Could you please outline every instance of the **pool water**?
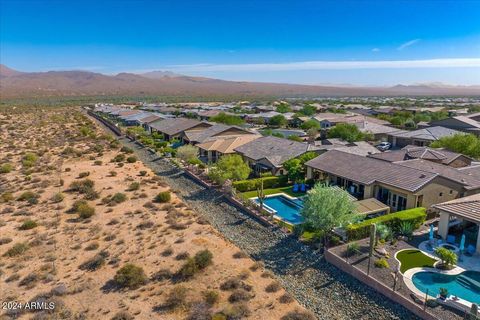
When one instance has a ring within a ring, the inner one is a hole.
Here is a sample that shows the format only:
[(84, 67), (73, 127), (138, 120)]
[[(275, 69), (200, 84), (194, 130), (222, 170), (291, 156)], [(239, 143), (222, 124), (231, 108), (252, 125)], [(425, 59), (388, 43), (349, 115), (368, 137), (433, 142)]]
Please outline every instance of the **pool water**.
[(456, 275), (449, 275), (426, 271), (421, 271), (413, 275), (412, 280), (415, 286), (425, 294), (428, 288), (429, 295), (434, 296), (439, 293), (441, 287), (448, 289), (448, 296), (457, 296), (472, 303), (480, 304), (480, 272), (472, 271), (466, 271)]
[[(303, 207), (303, 201), (297, 198), (295, 199), (290, 199), (282, 195), (278, 195), (276, 196), (266, 197), (264, 200), (264, 205), (274, 210), (276, 215), (283, 220), (292, 224), (298, 224), (303, 222), (303, 218), (300, 213), (300, 212)], [(259, 199), (255, 199), (256, 202), (259, 203)]]

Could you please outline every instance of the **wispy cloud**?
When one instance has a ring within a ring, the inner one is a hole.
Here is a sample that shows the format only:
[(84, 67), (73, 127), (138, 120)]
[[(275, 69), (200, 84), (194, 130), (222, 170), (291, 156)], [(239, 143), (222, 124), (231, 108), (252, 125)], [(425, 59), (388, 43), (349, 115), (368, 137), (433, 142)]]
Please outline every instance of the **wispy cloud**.
[(353, 69), (392, 69), (415, 68), (458, 68), (465, 67), (469, 68), (476, 67), (480, 67), (480, 58), (451, 58), (449, 59), (406, 60), (385, 60), (363, 61), (312, 61), (273, 63), (239, 64), (202, 64), (180, 65), (172, 65), (163, 67), (163, 69), (181, 72), (234, 72), (279, 71), (321, 70), (334, 69), (342, 70)]
[(408, 41), (400, 45), (397, 49), (398, 50), (402, 50), (407, 48), (421, 41), (421, 39), (414, 39), (409, 41)]
[(374, 48), (370, 51), (375, 52), (377, 52), (382, 51), (378, 48)]

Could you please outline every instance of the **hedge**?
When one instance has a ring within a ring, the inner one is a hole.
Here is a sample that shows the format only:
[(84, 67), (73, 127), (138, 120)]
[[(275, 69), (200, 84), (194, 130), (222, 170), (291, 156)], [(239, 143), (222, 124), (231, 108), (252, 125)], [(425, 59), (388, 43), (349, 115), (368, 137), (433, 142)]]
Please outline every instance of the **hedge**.
[(381, 216), (371, 219), (365, 220), (359, 223), (349, 225), (346, 228), (347, 237), (349, 241), (357, 240), (365, 238), (369, 236), (370, 230), (370, 225), (374, 224), (379, 224), (381, 223), (387, 225), (393, 229), (393, 230), (397, 229), (402, 222), (411, 222), (414, 224), (414, 228), (417, 229), (425, 221), (426, 217), (426, 209), (422, 207), (418, 207), (420, 208), (415, 208), (397, 212)]
[(232, 183), (233, 187), (239, 192), (245, 192), (249, 191), (256, 190), (259, 185), (263, 179), (263, 185), (264, 189), (274, 188), (279, 187), (286, 186), (288, 181), (286, 176), (270, 176), (268, 177), (237, 181)]

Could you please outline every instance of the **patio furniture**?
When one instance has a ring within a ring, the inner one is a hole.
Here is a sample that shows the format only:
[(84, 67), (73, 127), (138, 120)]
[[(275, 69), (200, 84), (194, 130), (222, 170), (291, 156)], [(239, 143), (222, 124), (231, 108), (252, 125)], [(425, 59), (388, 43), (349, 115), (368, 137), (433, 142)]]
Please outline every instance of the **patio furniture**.
[(455, 244), (455, 239), (456, 239), (454, 235), (448, 235), (446, 241), (446, 242), (451, 244)]
[(294, 184), (293, 188), (293, 192), (296, 192), (294, 193), (298, 192), (299, 187), (298, 184)]
[(472, 245), (470, 243), (466, 249), (466, 254), (471, 256), (475, 254), (476, 248)]
[(300, 191), (304, 193), (306, 192), (306, 188), (305, 184), (302, 183), (300, 187)]

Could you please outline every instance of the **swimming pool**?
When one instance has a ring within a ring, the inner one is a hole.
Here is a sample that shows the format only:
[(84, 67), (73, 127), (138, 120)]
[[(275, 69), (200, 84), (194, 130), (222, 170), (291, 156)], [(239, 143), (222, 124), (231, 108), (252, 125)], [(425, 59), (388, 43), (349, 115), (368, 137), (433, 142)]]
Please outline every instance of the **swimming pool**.
[[(296, 198), (288, 198), (283, 195), (276, 195), (272, 196), (269, 196), (264, 199), (264, 205), (267, 210), (272, 212), (280, 219), (292, 224), (298, 224), (303, 222), (303, 218), (300, 213), (300, 212), (303, 207), (303, 200)], [(256, 197), (255, 202), (259, 204), (259, 200)]]
[(466, 271), (456, 275), (450, 275), (427, 271), (422, 271), (414, 274), (412, 280), (415, 286), (425, 294), (428, 288), (428, 295), (434, 296), (439, 293), (440, 288), (447, 288), (449, 296), (457, 296), (472, 303), (480, 304), (480, 272), (472, 271)]

